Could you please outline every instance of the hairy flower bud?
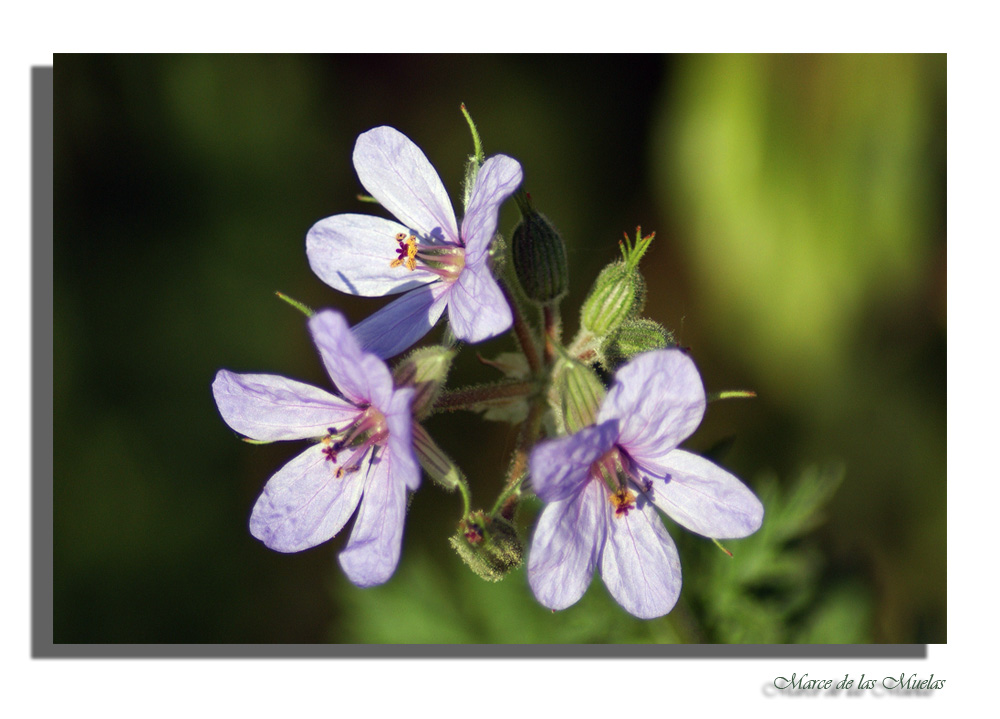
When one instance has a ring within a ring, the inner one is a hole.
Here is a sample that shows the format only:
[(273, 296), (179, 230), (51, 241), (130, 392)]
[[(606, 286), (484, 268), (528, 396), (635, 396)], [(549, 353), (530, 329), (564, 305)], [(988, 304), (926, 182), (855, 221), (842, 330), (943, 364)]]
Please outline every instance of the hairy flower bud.
[(393, 373), (394, 384), (397, 388), (406, 387), (413, 387), (415, 391), (410, 413), (419, 421), (429, 415), (434, 402), (444, 385), (456, 352), (452, 349), (441, 346), (432, 346), (418, 349), (409, 354), (395, 369)]
[(572, 359), (562, 359), (556, 371), (555, 391), (558, 398), (558, 406), (567, 432), (574, 433), (587, 426), (594, 424), (602, 401), (606, 393), (604, 385), (593, 370), (587, 365)]
[(471, 513), (460, 522), (458, 531), (450, 539), (451, 544), (466, 564), (483, 579), (495, 582), (503, 578), (506, 574), (520, 565), (523, 557), (523, 546), (514, 527), (511, 523), (499, 516), (488, 516), (481, 509)]
[(644, 280), (638, 270), (639, 263), (655, 236), (655, 232), (646, 236), (642, 236), (641, 227), (637, 228), (634, 242), (625, 233), (624, 242), (619, 241), (623, 259), (604, 268), (595, 282), (581, 310), (581, 329), (596, 338), (604, 338), (627, 320), (636, 317), (643, 308), (646, 289)]
[(619, 366), (633, 357), (643, 352), (677, 346), (672, 333), (655, 321), (644, 318), (627, 320), (605, 339), (600, 350), (603, 366), (609, 371), (614, 371)]
[(558, 232), (546, 218), (535, 210), (527, 194), (518, 193), (514, 197), (523, 216), (513, 231), (511, 242), (511, 256), (516, 276), (527, 298), (540, 304), (552, 304), (561, 299), (568, 291), (568, 269), (565, 244)]
[(637, 269), (623, 262), (615, 262), (602, 270), (583, 305), (581, 312), (581, 327), (596, 337), (605, 337), (619, 327), (622, 323), (638, 314), (642, 309), (645, 298), (645, 282)]

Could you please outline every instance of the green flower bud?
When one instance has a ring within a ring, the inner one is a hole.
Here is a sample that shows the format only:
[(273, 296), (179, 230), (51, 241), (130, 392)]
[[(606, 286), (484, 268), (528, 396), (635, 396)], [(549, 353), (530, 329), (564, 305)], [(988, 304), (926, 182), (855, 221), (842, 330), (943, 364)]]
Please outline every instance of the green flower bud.
[(594, 371), (587, 365), (569, 358), (561, 360), (556, 370), (555, 391), (565, 430), (569, 433), (574, 433), (585, 427), (595, 423), (598, 411), (606, 393), (604, 385)]
[(466, 481), (463, 473), (448, 455), (444, 453), (419, 423), (413, 423), (412, 428), (412, 443), (420, 465), (432, 480), (448, 491), (453, 491)]
[(644, 280), (638, 270), (638, 264), (654, 237), (655, 233), (642, 237), (641, 228), (637, 228), (636, 239), (633, 244), (626, 233), (625, 242), (619, 242), (623, 259), (604, 268), (595, 282), (581, 310), (581, 325), (583, 330), (598, 338), (606, 337), (626, 320), (636, 317), (642, 310), (645, 300), (646, 289)]
[(552, 304), (564, 297), (568, 289), (568, 268), (565, 245), (559, 233), (547, 219), (533, 208), (529, 195), (520, 192), (515, 195), (522, 217), (513, 231), (511, 239), (511, 257), (516, 276), (527, 299), (542, 304)]
[(614, 371), (619, 366), (636, 355), (653, 350), (676, 346), (672, 333), (656, 322), (647, 318), (628, 319), (604, 340), (600, 350), (603, 366), (609, 371)]
[(428, 416), (433, 405), (445, 383), (453, 359), (456, 353), (454, 349), (441, 346), (432, 346), (415, 350), (397, 365), (393, 373), (395, 387), (414, 387), (415, 393), (411, 407), (412, 416), (419, 420)]
[(484, 580), (496, 582), (521, 564), (523, 557), (523, 546), (514, 527), (511, 523), (499, 516), (488, 516), (481, 509), (471, 513), (459, 523), (459, 529), (449, 540), (463, 561)]
[(607, 336), (623, 323), (641, 311), (645, 297), (645, 283), (638, 270), (628, 267), (625, 263), (617, 262), (603, 268), (581, 310), (581, 325), (588, 332), (597, 337)]

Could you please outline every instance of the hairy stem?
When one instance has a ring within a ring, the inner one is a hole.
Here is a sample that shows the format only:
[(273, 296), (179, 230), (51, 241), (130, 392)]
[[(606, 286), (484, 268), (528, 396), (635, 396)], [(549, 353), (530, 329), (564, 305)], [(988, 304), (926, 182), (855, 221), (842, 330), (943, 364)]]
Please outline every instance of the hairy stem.
[(437, 399), (433, 408), (433, 412), (450, 411), (466, 409), (473, 409), (476, 405), (493, 400), (514, 398), (527, 396), (537, 391), (537, 384), (532, 381), (516, 381), (482, 385), (477, 385), (454, 390), (446, 390)]

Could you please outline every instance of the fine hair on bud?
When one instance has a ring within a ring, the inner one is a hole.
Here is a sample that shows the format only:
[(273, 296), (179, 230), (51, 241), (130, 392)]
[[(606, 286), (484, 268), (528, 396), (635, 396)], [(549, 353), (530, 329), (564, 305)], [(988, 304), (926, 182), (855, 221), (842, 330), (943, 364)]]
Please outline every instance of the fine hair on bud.
[(623, 322), (636, 316), (643, 309), (646, 293), (645, 281), (637, 269), (624, 262), (619, 261), (609, 265), (602, 270), (594, 284), (581, 310), (581, 324), (584, 329), (596, 337), (605, 337), (618, 328)]
[(613, 372), (620, 366), (635, 356), (644, 352), (676, 346), (673, 333), (655, 321), (645, 318), (628, 319), (606, 338), (599, 351), (602, 366), (609, 372)]

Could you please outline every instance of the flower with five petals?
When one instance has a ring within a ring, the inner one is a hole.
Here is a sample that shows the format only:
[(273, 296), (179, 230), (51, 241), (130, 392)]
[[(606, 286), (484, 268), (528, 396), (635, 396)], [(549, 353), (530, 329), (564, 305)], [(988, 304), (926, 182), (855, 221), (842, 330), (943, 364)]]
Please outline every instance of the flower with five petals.
[(441, 179), (420, 149), (401, 132), (383, 125), (359, 135), (352, 158), (363, 187), (399, 221), (359, 214), (340, 214), (318, 221), (307, 234), (307, 255), (311, 268), (325, 283), (345, 293), (371, 297), (398, 294), (403, 295), (352, 328), (364, 349), (386, 359), (410, 347), (432, 328), (447, 307), (452, 330), (458, 339), (474, 344), (504, 332), (513, 324), (510, 309), (490, 269), (489, 247), (496, 230), (500, 205), (515, 191), (523, 178), (520, 163), (505, 155), (493, 155), (482, 164), (475, 180), (460, 229)]
[(547, 503), (536, 526), (528, 562), (529, 583), (538, 601), (552, 609), (564, 609), (582, 598), (597, 567), (611, 595), (625, 610), (642, 619), (666, 615), (678, 600), (681, 584), (681, 569), (677, 550), (654, 508), (659, 508), (684, 528), (715, 539), (746, 537), (761, 526), (764, 508), (753, 492), (734, 476), (709, 461), (676, 447), (698, 427), (705, 411), (706, 395), (698, 372), (690, 358), (678, 348), (640, 354), (617, 371), (614, 383), (602, 404), (595, 423), (571, 435), (541, 443), (531, 452), (529, 464), (534, 492)]
[(249, 531), (269, 548), (282, 552), (297, 552), (327, 541), (340, 531), (360, 505), (351, 535), (338, 559), (351, 582), (363, 587), (384, 583), (392, 575), (399, 560), (406, 507), (406, 490), (417, 490), (421, 476), (412, 444), (410, 407), (414, 389), (394, 389), (391, 374), (382, 359), (362, 351), (342, 315), (330, 310), (313, 315), (308, 325), (328, 373), (340, 395), (276, 375), (218, 372), (212, 387), (221, 416), (232, 429), (256, 441), (308, 439), (319, 440), (281, 468), (269, 479), (252, 512)]

